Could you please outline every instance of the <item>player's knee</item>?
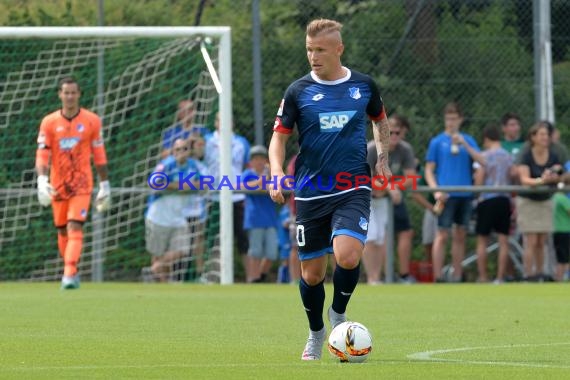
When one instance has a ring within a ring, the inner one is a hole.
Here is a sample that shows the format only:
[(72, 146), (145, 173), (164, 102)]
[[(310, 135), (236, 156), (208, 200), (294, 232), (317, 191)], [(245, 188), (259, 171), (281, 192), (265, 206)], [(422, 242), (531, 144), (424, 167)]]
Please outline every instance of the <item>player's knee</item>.
[(303, 279), (307, 285), (311, 286), (315, 286), (317, 285), (324, 280), (324, 276), (323, 275), (322, 277), (320, 273), (316, 273), (309, 271), (303, 271), (302, 276)]
[(360, 256), (360, 251), (356, 250), (350, 250), (352, 251), (345, 252), (341, 254), (337, 255), (336, 259), (339, 266), (345, 269), (352, 269), (356, 268), (359, 264), (361, 255)]
[(65, 227), (58, 227), (57, 230), (59, 235), (63, 237), (66, 237), (67, 235), (67, 226)]
[(73, 221), (69, 221), (67, 225), (67, 230), (70, 231), (82, 231), (82, 223), (77, 222)]

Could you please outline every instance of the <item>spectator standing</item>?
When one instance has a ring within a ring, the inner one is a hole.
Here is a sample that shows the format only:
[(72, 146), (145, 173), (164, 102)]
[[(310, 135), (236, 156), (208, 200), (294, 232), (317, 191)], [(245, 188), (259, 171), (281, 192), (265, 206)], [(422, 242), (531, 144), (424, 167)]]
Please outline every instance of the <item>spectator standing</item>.
[(521, 120), (518, 114), (512, 112), (508, 112), (503, 115), (501, 119), (501, 124), (502, 128), (503, 138), (501, 141), (501, 147), (512, 155), (513, 159), (517, 156), (525, 142), (523, 137), (521, 135)]
[[(553, 228), (552, 206), (551, 193), (521, 193), (516, 197), (517, 223), (519, 229), (523, 234), (523, 242), (524, 250), (523, 259), (525, 275), (525, 279), (529, 281), (540, 281), (545, 279), (543, 272), (544, 262), (544, 248), (548, 234), (552, 232)], [(550, 139), (547, 125), (540, 122), (530, 128), (528, 138), (530, 149), (523, 151), (519, 161), (518, 170), (520, 182), (523, 186), (536, 187), (546, 185), (556, 185), (559, 181), (562, 167), (556, 154), (549, 149)]]
[[(477, 241), (477, 260), (479, 277), (478, 282), (488, 282), (487, 269), (487, 254), (486, 250), (491, 232), (496, 232), (499, 245), (498, 267), (495, 281), (496, 285), (505, 281), (505, 272), (508, 259), (508, 239), (510, 231), (511, 199), (508, 193), (500, 192), (496, 193), (490, 192), (482, 192), (478, 198), (476, 227)], [(492, 124), (485, 127), (483, 131), (483, 144), (485, 149), (482, 154), (486, 164), (478, 166), (475, 175), (475, 185), (492, 187), (505, 186), (512, 184), (511, 178), (514, 176), (512, 155), (501, 147), (499, 128)]]
[[(430, 140), (426, 156), (425, 177), (429, 186), (435, 189), (441, 186), (469, 186), (473, 185), (472, 170), (474, 161), (484, 163), (478, 146), (473, 137), (458, 130), (463, 122), (463, 113), (458, 103), (448, 103), (444, 109), (444, 115), (445, 131)], [(455, 223), (455, 228), (451, 231), (452, 243), (451, 253), (454, 271), (452, 281), (457, 282), (462, 280), (462, 263), (465, 251), (466, 230), (472, 214), (472, 202), (473, 194), (468, 192), (456, 192), (446, 193), (440, 190), (433, 193), (436, 201), (444, 202), (445, 206), (442, 213), (438, 218), (438, 229), (433, 247), (433, 268), (435, 281), (444, 282), (442, 271), (445, 255), (445, 249), (452, 226)]]
[(148, 208), (145, 218), (145, 231), (146, 249), (152, 256), (151, 272), (158, 281), (165, 282), (170, 279), (172, 266), (182, 258), (190, 253), (191, 237), (188, 224), (189, 211), (196, 195), (192, 195), (182, 190), (192, 190), (187, 186), (183, 189), (179, 189), (179, 175), (186, 177), (195, 172), (191, 180), (197, 187), (200, 173), (195, 161), (189, 158), (189, 148), (185, 139), (176, 139), (172, 150), (173, 154), (162, 160), (155, 168), (155, 172), (161, 172), (168, 176), (169, 183), (164, 192), (157, 192), (149, 197)]
[(554, 210), (554, 227), (553, 240), (556, 254), (557, 264), (555, 276), (557, 281), (570, 280), (569, 266), (570, 256), (570, 198), (562, 192), (558, 192), (553, 196)]
[(250, 153), (250, 169), (245, 170), (243, 177), (248, 187), (261, 190), (260, 194), (247, 194), (245, 201), (244, 227), (248, 234), (249, 240), (249, 247), (248, 256), (250, 256), (251, 273), (254, 283), (266, 282), (273, 262), (277, 260), (278, 252), (277, 226), (278, 222), (278, 218), (274, 203), (271, 198), (263, 187), (270, 176), (268, 157), (268, 150), (263, 146), (258, 145), (251, 148)]
[[(413, 232), (406, 203), (404, 197), (404, 193), (400, 189), (395, 187), (394, 189), (389, 188), (387, 193), (390, 198), (393, 205), (393, 218), (394, 232), (397, 238), (397, 248), (399, 272), (399, 280), (403, 283), (412, 283), (416, 282), (415, 278), (410, 274), (410, 262), (412, 246)], [(415, 171), (416, 164), (413, 150), (409, 144), (400, 138), (402, 116), (395, 118), (390, 118), (389, 165), (393, 175), (400, 176), (404, 176), (405, 180), (402, 184), (404, 188), (408, 188), (412, 186), (416, 170)], [(375, 143), (372, 141), (368, 143), (368, 156), (370, 168), (375, 166), (377, 157)], [(379, 223), (383, 222), (380, 215)]]

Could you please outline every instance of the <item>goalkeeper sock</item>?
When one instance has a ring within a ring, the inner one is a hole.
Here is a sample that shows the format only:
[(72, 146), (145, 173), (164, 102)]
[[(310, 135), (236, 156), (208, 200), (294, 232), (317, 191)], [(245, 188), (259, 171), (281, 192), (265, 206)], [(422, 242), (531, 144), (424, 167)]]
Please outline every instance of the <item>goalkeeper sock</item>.
[(58, 232), (58, 248), (60, 255), (63, 258), (61, 259), (65, 259), (65, 252), (68, 240), (68, 238), (67, 234), (65, 235), (62, 234)]
[(301, 278), (299, 285), (301, 297), (309, 322), (310, 331), (319, 331), (324, 327), (323, 314), (324, 303), (325, 297), (324, 280), (315, 286), (311, 286), (306, 283), (304, 279)]
[(80, 230), (68, 230), (68, 240), (67, 245), (65, 251), (65, 256), (64, 260), (65, 264), (64, 271), (64, 276), (74, 276), (77, 272), (77, 264), (79, 261), (82, 249), (83, 232)]
[(337, 265), (333, 274), (333, 280), (334, 292), (332, 305), (332, 309), (337, 313), (342, 314), (346, 312), (346, 307), (355, 288), (358, 282), (360, 273), (360, 265), (352, 269), (344, 269), (339, 265)]

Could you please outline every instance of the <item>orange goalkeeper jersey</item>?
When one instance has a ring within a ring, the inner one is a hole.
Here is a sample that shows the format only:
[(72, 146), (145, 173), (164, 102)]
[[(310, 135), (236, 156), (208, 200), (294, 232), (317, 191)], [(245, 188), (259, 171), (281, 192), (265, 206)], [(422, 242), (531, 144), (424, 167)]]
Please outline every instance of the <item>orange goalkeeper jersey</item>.
[(48, 166), (51, 154), (50, 183), (57, 192), (59, 199), (67, 199), (75, 195), (91, 194), (93, 187), (91, 160), (92, 154), (95, 165), (103, 165), (107, 163), (106, 153), (101, 133), (101, 120), (96, 114), (81, 107), (79, 111), (73, 118), (69, 119), (63, 116), (61, 109), (46, 116), (42, 121), (37, 141), (38, 145), (36, 156), (36, 164)]

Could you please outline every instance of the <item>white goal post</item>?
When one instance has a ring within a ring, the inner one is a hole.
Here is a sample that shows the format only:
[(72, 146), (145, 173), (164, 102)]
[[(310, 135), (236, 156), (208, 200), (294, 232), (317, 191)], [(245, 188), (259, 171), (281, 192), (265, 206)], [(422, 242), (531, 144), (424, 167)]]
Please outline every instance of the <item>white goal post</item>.
[[(220, 171), (222, 175), (229, 175), (231, 171), (231, 156), (232, 116), (232, 70), (231, 47), (231, 27), (224, 26), (216, 27), (211, 27), (0, 27), (0, 39), (6, 40), (17, 39), (40, 39), (96, 38), (175, 38), (190, 37), (206, 39), (208, 37), (216, 38), (219, 42), (217, 61), (217, 73), (211, 71), (215, 68), (206, 53), (204, 57), (213, 80), (218, 82), (215, 89), (219, 94), (219, 100), (221, 143), (220, 156), (221, 166)], [(231, 190), (225, 187), (221, 191), (220, 200), (220, 284), (232, 284), (234, 280), (233, 257), (233, 212), (231, 194)], [(39, 120), (30, 124), (39, 125)], [(111, 167), (111, 180), (113, 180)]]

